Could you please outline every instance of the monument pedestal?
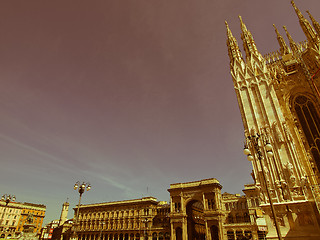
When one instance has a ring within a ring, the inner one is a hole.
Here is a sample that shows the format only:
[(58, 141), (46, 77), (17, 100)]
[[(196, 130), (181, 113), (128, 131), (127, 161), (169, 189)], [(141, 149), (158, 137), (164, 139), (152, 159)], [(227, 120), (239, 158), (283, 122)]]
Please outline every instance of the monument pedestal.
[(35, 231), (34, 233), (35, 225), (31, 224), (26, 224), (25, 223), (24, 228), (19, 238), (17, 239), (22, 240), (38, 240), (37, 234)]

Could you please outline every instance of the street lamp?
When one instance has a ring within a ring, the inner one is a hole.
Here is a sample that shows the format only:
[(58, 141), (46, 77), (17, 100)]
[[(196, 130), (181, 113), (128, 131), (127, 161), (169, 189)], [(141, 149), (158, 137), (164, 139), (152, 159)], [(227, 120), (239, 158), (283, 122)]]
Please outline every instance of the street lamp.
[[(255, 158), (252, 156), (256, 155), (259, 161), (262, 173), (262, 177), (265, 185), (268, 199), (270, 204), (271, 210), (275, 224), (276, 230), (279, 240), (283, 240), (282, 239), (280, 228), (277, 220), (275, 211), (274, 207), (270, 193), (267, 182), (263, 165), (263, 158), (262, 153), (259, 146), (259, 140), (261, 136), (258, 132), (257, 134), (250, 136), (247, 137), (247, 141), (244, 148), (244, 154), (247, 155), (247, 160), (251, 161)], [(269, 157), (273, 157), (272, 146), (267, 140), (262, 140), (264, 144), (265, 149), (267, 152), (267, 156)], [(248, 147), (250, 147), (253, 151), (253, 155), (252, 154)]]
[(90, 183), (81, 182), (83, 183), (81, 185), (79, 181), (77, 181), (74, 186), (74, 190), (77, 190), (78, 188), (79, 196), (79, 202), (77, 208), (77, 212), (76, 217), (74, 221), (73, 237), (75, 240), (76, 236), (76, 232), (78, 223), (79, 214), (79, 211), (82, 195), (85, 191), (85, 190), (89, 191), (91, 188), (91, 187)]
[(5, 206), (3, 211), (1, 220), (1, 224), (3, 225), (5, 224), (2, 224), (4, 220), (5, 212), (7, 207), (10, 202), (14, 202), (16, 199), (14, 195), (12, 195), (4, 194), (3, 196), (2, 194), (1, 200), (5, 202)]

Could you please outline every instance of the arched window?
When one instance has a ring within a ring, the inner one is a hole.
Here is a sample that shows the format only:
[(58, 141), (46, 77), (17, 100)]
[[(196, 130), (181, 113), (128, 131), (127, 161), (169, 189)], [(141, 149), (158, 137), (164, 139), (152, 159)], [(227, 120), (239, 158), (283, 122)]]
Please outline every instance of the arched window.
[(294, 108), (296, 112), (303, 131), (310, 148), (311, 152), (316, 164), (318, 172), (320, 171), (320, 118), (318, 113), (313, 103), (308, 97), (300, 95), (300, 96), (296, 97), (294, 101)]
[(152, 235), (152, 239), (155, 240), (157, 240), (157, 233), (155, 231)]
[(182, 229), (179, 227), (178, 227), (175, 229), (176, 233), (176, 240), (182, 240)]
[(159, 234), (159, 240), (163, 240), (163, 233), (161, 231)]
[(170, 235), (169, 232), (166, 232), (164, 236), (165, 240), (169, 240), (170, 239)]

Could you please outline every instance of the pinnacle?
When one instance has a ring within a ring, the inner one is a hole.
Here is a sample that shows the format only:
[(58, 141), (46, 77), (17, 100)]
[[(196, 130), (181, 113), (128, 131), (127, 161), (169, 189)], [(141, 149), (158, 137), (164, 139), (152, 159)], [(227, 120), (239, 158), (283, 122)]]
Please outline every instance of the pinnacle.
[(278, 42), (280, 46), (280, 50), (282, 55), (287, 54), (290, 52), (290, 51), (283, 38), (280, 34), (278, 30), (274, 24), (273, 25), (273, 26), (275, 30), (277, 37)]

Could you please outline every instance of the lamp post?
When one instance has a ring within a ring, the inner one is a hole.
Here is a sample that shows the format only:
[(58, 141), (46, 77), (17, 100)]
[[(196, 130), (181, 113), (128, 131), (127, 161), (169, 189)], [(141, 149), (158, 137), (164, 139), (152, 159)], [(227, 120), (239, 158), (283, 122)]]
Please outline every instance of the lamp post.
[[(14, 195), (11, 195), (6, 194), (2, 195), (2, 196), (1, 200), (5, 202), (5, 206), (3, 210), (1, 221), (1, 225), (6, 225), (3, 223), (6, 209), (9, 203), (15, 201), (15, 199), (16, 199)], [(5, 230), (3, 227), (3, 231)]]
[(89, 191), (91, 188), (91, 187), (90, 183), (81, 182), (83, 183), (81, 185), (79, 181), (77, 181), (74, 186), (74, 190), (77, 190), (78, 188), (79, 196), (79, 204), (78, 202), (76, 217), (74, 221), (73, 231), (72, 234), (73, 234), (72, 238), (75, 239), (76, 239), (76, 234), (78, 223), (79, 211), (82, 195), (85, 191), (85, 190)]
[[(275, 211), (274, 207), (270, 193), (267, 182), (264, 169), (263, 162), (263, 158), (262, 153), (259, 146), (259, 140), (261, 136), (258, 132), (257, 134), (250, 136), (247, 137), (248, 141), (249, 144), (246, 144), (244, 150), (244, 154), (247, 155), (248, 160), (251, 161), (254, 159), (248, 147), (248, 145), (250, 146), (254, 153), (257, 157), (259, 161), (262, 173), (263, 182), (264, 182), (266, 189), (267, 195), (270, 205), (271, 210), (275, 225), (277, 234), (279, 240), (283, 240), (282, 239), (280, 228), (277, 220)], [(267, 152), (267, 156), (269, 157), (273, 157), (272, 147), (271, 144), (267, 141), (263, 141), (265, 149)]]

